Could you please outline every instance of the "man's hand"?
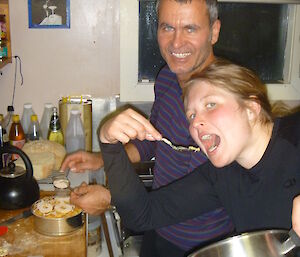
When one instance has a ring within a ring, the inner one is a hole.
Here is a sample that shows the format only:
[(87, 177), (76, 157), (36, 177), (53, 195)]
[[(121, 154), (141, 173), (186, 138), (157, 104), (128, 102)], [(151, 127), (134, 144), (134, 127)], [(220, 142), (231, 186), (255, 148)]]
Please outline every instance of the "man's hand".
[(300, 195), (296, 196), (293, 201), (292, 216), (292, 226), (295, 232), (300, 236)]
[(77, 151), (77, 152), (67, 155), (63, 162), (60, 169), (64, 171), (69, 168), (72, 172), (83, 172), (87, 170), (92, 171), (94, 171), (99, 169), (103, 167), (103, 162), (102, 158), (101, 153), (93, 153), (82, 151)]
[(71, 203), (81, 208), (86, 212), (89, 214), (94, 215), (98, 215), (103, 213), (109, 208), (111, 200), (111, 196), (109, 190), (100, 185), (87, 185), (86, 183), (82, 183), (79, 187), (75, 188), (73, 192), (71, 192), (71, 196), (70, 199)]
[(101, 128), (99, 138), (102, 143), (108, 143), (113, 144), (119, 141), (124, 144), (129, 142), (132, 139), (136, 139), (142, 140), (146, 139), (152, 141), (157, 140), (161, 140), (161, 135), (152, 125), (149, 120), (148, 120), (140, 114), (132, 109), (129, 108), (112, 118), (105, 122)]

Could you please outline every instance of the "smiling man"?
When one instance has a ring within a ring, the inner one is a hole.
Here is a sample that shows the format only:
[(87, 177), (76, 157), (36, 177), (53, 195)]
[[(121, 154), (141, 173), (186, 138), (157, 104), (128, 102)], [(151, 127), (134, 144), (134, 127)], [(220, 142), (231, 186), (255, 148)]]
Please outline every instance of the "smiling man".
[(218, 19), (218, 14), (216, 5), (216, 1), (193, 0), (191, 1), (161, 0), (157, 2), (158, 18), (159, 18), (157, 39), (159, 44), (161, 54), (167, 63), (171, 71), (177, 75), (179, 82), (188, 78), (194, 70), (202, 69), (212, 62), (214, 60), (213, 45), (217, 42), (220, 29), (220, 22)]

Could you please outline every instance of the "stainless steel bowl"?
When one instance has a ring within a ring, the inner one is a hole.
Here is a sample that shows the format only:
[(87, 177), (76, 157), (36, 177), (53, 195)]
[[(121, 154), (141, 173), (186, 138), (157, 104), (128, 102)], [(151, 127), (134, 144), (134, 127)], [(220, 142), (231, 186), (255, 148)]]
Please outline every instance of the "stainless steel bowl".
[(34, 219), (34, 229), (38, 232), (45, 235), (52, 236), (58, 236), (67, 235), (74, 231), (78, 229), (83, 226), (84, 220), (84, 216), (83, 212), (80, 213), (74, 216), (66, 218), (49, 218), (38, 216), (34, 214), (33, 213)]
[(285, 249), (285, 246), (289, 245), (291, 239), (289, 236), (288, 231), (282, 230), (269, 230), (265, 231), (260, 231), (256, 232), (246, 233), (226, 239), (210, 245), (199, 250), (188, 256), (191, 257), (272, 257), (287, 256), (291, 257), (296, 255), (294, 250), (295, 244), (293, 244), (293, 247), (289, 247), (289, 249)]
[[(67, 217), (53, 217), (42, 216), (38, 214), (39, 213), (34, 211), (37, 209), (37, 204), (42, 200), (40, 199), (33, 204), (31, 208), (31, 211), (33, 215), (34, 225), (34, 229), (38, 232), (45, 235), (52, 236), (60, 236), (69, 234), (78, 229), (81, 228), (84, 222), (84, 216), (85, 216), (82, 210), (78, 209), (76, 211), (73, 216), (68, 215)], [(51, 195), (49, 198), (52, 198)], [(47, 198), (49, 197), (46, 197), (43, 199)]]

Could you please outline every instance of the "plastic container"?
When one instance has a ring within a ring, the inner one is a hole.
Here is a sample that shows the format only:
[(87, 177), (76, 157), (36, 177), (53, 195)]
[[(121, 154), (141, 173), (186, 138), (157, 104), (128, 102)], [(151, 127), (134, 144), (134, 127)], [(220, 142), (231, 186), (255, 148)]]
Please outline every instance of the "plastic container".
[[(70, 114), (70, 118), (67, 125), (65, 139), (66, 137), (66, 149), (67, 153), (70, 153), (75, 152), (79, 150), (85, 150), (85, 137), (84, 128), (80, 117), (80, 113), (79, 110), (71, 110)], [(68, 176), (69, 179), (71, 184), (71, 187), (75, 187), (80, 185), (83, 182), (87, 182), (88, 184), (89, 178), (88, 172), (76, 173), (70, 172)]]
[(30, 103), (25, 103), (23, 107), (23, 112), (21, 120), (21, 124), (23, 128), (24, 132), (26, 136), (26, 139), (28, 136), (28, 131), (31, 121), (31, 115), (35, 114), (32, 108), (32, 104)]
[(50, 123), (49, 125), (48, 140), (56, 142), (64, 146), (64, 139), (60, 124), (58, 112), (56, 107), (53, 107), (53, 113), (51, 117)]
[(14, 107), (12, 106), (8, 106), (7, 109), (7, 113), (4, 118), (3, 124), (3, 128), (5, 128), (8, 134), (9, 134), (12, 122), (12, 118), (14, 114)]
[(71, 110), (70, 114), (70, 118), (66, 129), (66, 149), (67, 153), (71, 153), (80, 150), (85, 150), (85, 137), (84, 128), (80, 117), (80, 113), (79, 110)]
[(53, 114), (53, 104), (51, 103), (45, 103), (44, 105), (44, 109), (42, 117), (40, 124), (40, 127), (41, 137), (46, 140), (48, 136), (49, 126), (52, 114)]
[[(22, 149), (25, 143), (25, 134), (21, 125), (19, 115), (13, 115), (14, 116), (12, 118), (13, 122), (10, 129), (9, 136), (10, 144)], [(15, 160), (20, 157), (19, 156), (15, 154), (12, 155), (12, 160)]]
[(31, 116), (31, 122), (28, 130), (27, 139), (29, 141), (39, 140), (40, 138), (40, 128), (37, 116), (38, 115), (34, 114), (32, 115)]

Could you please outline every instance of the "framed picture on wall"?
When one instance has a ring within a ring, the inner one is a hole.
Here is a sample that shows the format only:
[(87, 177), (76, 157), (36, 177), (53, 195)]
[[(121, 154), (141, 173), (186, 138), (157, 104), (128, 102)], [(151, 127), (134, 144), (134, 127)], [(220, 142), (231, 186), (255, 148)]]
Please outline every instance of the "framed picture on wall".
[(28, 0), (28, 10), (29, 24), (29, 28), (70, 28), (70, 0)]

